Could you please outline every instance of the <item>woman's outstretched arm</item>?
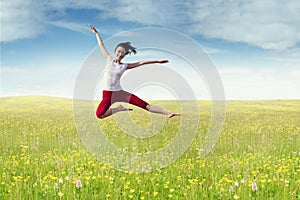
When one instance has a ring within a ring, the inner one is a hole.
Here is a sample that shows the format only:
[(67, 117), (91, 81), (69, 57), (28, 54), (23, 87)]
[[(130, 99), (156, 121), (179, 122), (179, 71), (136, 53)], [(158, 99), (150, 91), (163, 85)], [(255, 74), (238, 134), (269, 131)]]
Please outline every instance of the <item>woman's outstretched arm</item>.
[(127, 67), (127, 69), (130, 69), (138, 67), (143, 65), (150, 64), (160, 63), (159, 64), (167, 63), (170, 61), (166, 60), (151, 60), (147, 61), (142, 61), (134, 63), (129, 63)]
[(89, 25), (90, 30), (94, 33), (97, 39), (98, 43), (99, 46), (103, 56), (106, 58), (110, 55), (109, 54), (106, 49), (100, 36), (97, 30), (91, 25)]

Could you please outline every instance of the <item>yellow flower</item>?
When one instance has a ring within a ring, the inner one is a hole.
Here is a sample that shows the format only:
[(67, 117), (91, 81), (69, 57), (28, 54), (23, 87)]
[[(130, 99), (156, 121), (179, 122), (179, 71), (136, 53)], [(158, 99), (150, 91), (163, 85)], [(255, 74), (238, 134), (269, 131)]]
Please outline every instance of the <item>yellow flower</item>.
[(155, 198), (158, 194), (158, 192), (154, 191), (153, 194), (153, 195)]
[(129, 199), (132, 199), (133, 197), (133, 195), (128, 195)]
[(174, 189), (173, 188), (169, 190), (170, 193), (174, 192)]
[(235, 200), (238, 200), (239, 198), (239, 196), (235, 194), (234, 197)]
[(134, 189), (130, 189), (130, 193), (134, 193), (136, 191)]
[(174, 197), (172, 196), (174, 195), (170, 194), (168, 196), (170, 199)]
[(64, 194), (60, 191), (58, 193), (59, 198), (60, 196), (61, 198)]

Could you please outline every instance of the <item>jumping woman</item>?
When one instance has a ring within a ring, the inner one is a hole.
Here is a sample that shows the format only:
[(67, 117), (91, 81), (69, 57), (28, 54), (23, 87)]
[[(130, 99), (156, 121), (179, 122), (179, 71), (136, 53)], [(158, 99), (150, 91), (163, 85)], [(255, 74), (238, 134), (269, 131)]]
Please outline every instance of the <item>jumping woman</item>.
[(106, 60), (107, 65), (105, 68), (103, 77), (104, 79), (104, 87), (102, 93), (103, 95), (102, 100), (99, 105), (96, 112), (96, 116), (101, 119), (109, 116), (118, 112), (125, 111), (130, 111), (133, 109), (126, 108), (121, 105), (115, 108), (110, 108), (111, 105), (116, 102), (124, 102), (132, 104), (153, 113), (163, 114), (170, 118), (174, 116), (180, 116), (180, 114), (175, 112), (168, 111), (156, 106), (148, 104), (148, 103), (133, 94), (130, 93), (123, 90), (120, 84), (121, 77), (126, 70), (132, 69), (144, 65), (149, 64), (160, 63), (158, 64), (168, 63), (168, 60), (156, 60), (142, 61), (134, 63), (121, 63), (122, 59), (127, 55), (132, 53), (136, 54), (136, 48), (131, 46), (130, 42), (122, 43), (118, 44), (115, 49), (114, 53), (115, 57), (113, 59), (107, 51), (97, 30), (93, 26), (89, 25), (90, 30), (94, 33), (96, 37), (101, 50), (102, 54)]

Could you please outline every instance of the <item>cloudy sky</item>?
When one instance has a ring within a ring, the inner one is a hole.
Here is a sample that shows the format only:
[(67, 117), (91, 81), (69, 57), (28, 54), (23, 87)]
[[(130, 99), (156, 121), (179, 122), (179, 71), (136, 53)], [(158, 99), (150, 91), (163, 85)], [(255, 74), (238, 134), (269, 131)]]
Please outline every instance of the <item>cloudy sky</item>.
[[(151, 27), (160, 27), (179, 32), (190, 37), (203, 47), (213, 62), (222, 80), (225, 93), (227, 99), (300, 99), (300, 93), (300, 11), (300, 2), (296, 0), (266, 0), (262, 1), (212, 0), (199, 0), (183, 1), (163, 0), (151, 1), (129, 0), (125, 1), (97, 0), (88, 1), (80, 0), (55, 0), (49, 1), (27, 0), (11, 0), (1, 2), (1, 96), (36, 95), (41, 95), (65, 97), (72, 97), (77, 76), (84, 62), (97, 45), (94, 35), (89, 32), (87, 25), (92, 24), (98, 29), (103, 39), (107, 40), (118, 33), (138, 28)], [(157, 41), (167, 39), (162, 35)]]

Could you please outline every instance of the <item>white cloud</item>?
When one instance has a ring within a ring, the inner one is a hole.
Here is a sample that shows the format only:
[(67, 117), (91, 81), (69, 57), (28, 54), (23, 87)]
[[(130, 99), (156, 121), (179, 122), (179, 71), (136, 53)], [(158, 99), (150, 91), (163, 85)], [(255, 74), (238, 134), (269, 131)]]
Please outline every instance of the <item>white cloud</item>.
[(291, 99), (299, 99), (300, 97), (299, 93), (300, 89), (299, 70), (289, 71), (282, 70), (262, 69), (240, 68), (231, 67), (218, 70), (223, 81), (226, 97), (228, 99), (280, 99), (284, 98)]
[[(45, 33), (51, 25), (79, 32), (83, 32), (87, 29), (86, 25), (80, 24), (76, 18), (72, 19), (68, 18), (67, 9), (93, 9), (98, 13), (98, 17), (104, 19), (116, 19), (122, 22), (134, 22), (145, 26), (156, 25), (175, 29), (186, 33), (229, 41), (246, 43), (266, 49), (279, 50), (264, 59), (263, 65), (259, 68), (254, 69), (249, 66), (229, 67), (219, 69), (224, 85), (227, 98), (242, 99), (299, 98), (300, 83), (299, 78), (299, 70), (295, 70), (299, 66), (299, 58), (300, 26), (298, 25), (300, 17), (300, 1), (275, 1), (224, 1), (219, 0), (215, 1), (204, 0), (200, 1), (196, 0), (192, 1), (143, 1), (135, 0), (121, 1), (99, 0), (92, 1), (74, 0), (58, 1), (11, 0), (1, 2), (1, 42), (7, 42), (27, 38), (32, 38)], [(24, 94), (33, 94), (63, 96), (71, 96), (74, 82), (76, 78), (75, 72), (71, 76), (69, 71), (72, 67), (64, 69), (60, 68), (50, 69), (50, 65), (42, 71), (19, 67), (20, 68), (2, 67), (2, 80), (3, 95)], [(218, 53), (223, 50), (212, 48), (205, 48), (209, 54)], [(136, 55), (149, 58), (154, 53), (149, 51)], [(276, 63), (276, 70), (267, 70), (267, 68)], [(57, 74), (70, 75), (62, 77)], [(284, 70), (277, 70), (280, 66)], [(55, 78), (50, 81), (49, 77)], [(113, 24), (104, 26), (113, 26)]]
[(296, 45), (300, 40), (300, 34), (299, 36), (300, 27), (296, 19), (300, 18), (300, 1), (247, 1), (243, 2), (239, 1), (196, 1), (191, 13), (190, 14), (190, 19), (195, 23), (190, 28), (190, 33), (199, 33), (210, 38), (215, 38), (238, 42), (243, 42), (258, 46), (267, 49), (285, 49)]
[(152, 1), (150, 6), (148, 1), (143, 1), (129, 0), (115, 5), (106, 12), (102, 13), (101, 17), (106, 17), (115, 18), (121, 21), (126, 21), (140, 23), (146, 25), (157, 25), (180, 29), (181, 31), (185, 31), (191, 34), (202, 35), (211, 38), (223, 39), (229, 41), (246, 43), (268, 49), (286, 49), (295, 46), (300, 40), (298, 20), (300, 17), (300, 2), (287, 0), (283, 1), (247, 1), (243, 2), (237, 1), (212, 1), (208, 0), (200, 1), (196, 0), (192, 2), (178, 1)]
[(75, 18), (73, 22), (66, 22), (63, 17), (66, 13), (66, 9), (70, 8), (81, 9), (94, 9), (99, 11), (98, 17), (105, 19), (113, 18), (121, 21), (132, 22), (144, 25), (155, 25), (167, 27), (179, 30), (191, 34), (237, 42), (242, 42), (268, 49), (286, 49), (295, 46), (300, 40), (300, 28), (299, 24), (300, 14), (300, 2), (296, 0), (268, 1), (225, 1), (220, 0), (216, 1), (205, 0), (201, 1), (196, 0), (192, 1), (173, 1), (169, 0), (161, 1), (141, 1), (137, 0), (117, 1), (85, 1), (81, 0), (77, 1), (72, 0), (62, 1), (55, 0), (50, 2), (27, 0), (13, 0), (1, 2), (1, 21), (4, 32), (2, 29), (1, 41), (10, 41), (18, 39), (33, 37), (42, 33), (49, 24), (71, 29), (77, 31), (81, 30), (81, 25), (77, 23)]
[(184, 1), (174, 1), (166, 0), (150, 1), (129, 0), (125, 1), (116, 1), (116, 3), (108, 5), (106, 12), (101, 13), (100, 17), (105, 18), (115, 18), (121, 21), (125, 21), (134, 22), (146, 25), (162, 25), (166, 26), (181, 25), (186, 23), (188, 19), (187, 18), (185, 11), (189, 3), (187, 3)]
[(37, 68), (19, 67), (7, 66), (1, 67), (1, 79), (2, 87), (1, 96), (32, 95), (60, 96), (61, 97), (72, 97), (73, 89), (77, 74), (78, 68), (73, 67), (67, 67), (66, 65), (62, 65), (65, 67), (52, 67), (48, 66), (43, 68)]
[(88, 26), (86, 25), (81, 24), (77, 23), (64, 21), (60, 20), (56, 20), (58, 21), (49, 21), (48, 24), (51, 25), (58, 27), (64, 28), (67, 29), (78, 32), (86, 33), (86, 31), (84, 30), (88, 30)]
[(30, 38), (42, 33), (44, 29), (43, 19), (44, 21), (43, 11), (41, 10), (39, 5), (34, 3), (34, 2), (29, 0), (25, 1), (19, 0), (12, 0), (10, 1), (5, 1), (1, 2), (1, 41), (5, 42), (10, 41), (16, 40), (22, 38)]
[(33, 38), (46, 32), (49, 26), (54, 26), (69, 29), (75, 31), (82, 32), (86, 29), (86, 25), (83, 25), (77, 22), (75, 18), (73, 22), (64, 20), (66, 14), (65, 10), (68, 8), (92, 8), (100, 10), (105, 5), (101, 4), (97, 1), (91, 1), (87, 2), (83, 1), (75, 1), (71, 0), (61, 1), (57, 0), (46, 2), (48, 1), (21, 0), (10, 0), (1, 2), (1, 42), (8, 42), (28, 38)]
[(290, 72), (290, 76), (293, 77), (293, 78), (298, 80), (298, 81), (300, 85), (300, 78), (299, 80), (300, 74), (300, 70), (294, 70)]

